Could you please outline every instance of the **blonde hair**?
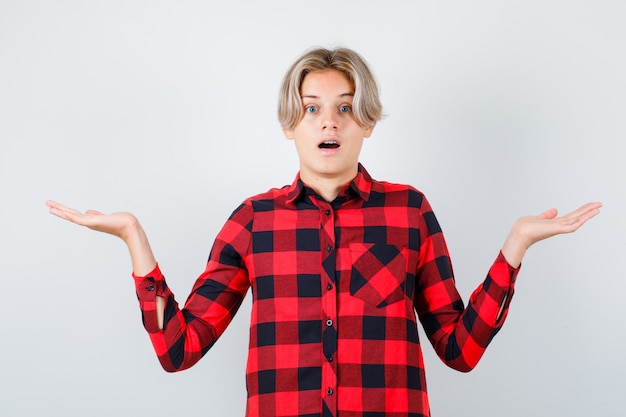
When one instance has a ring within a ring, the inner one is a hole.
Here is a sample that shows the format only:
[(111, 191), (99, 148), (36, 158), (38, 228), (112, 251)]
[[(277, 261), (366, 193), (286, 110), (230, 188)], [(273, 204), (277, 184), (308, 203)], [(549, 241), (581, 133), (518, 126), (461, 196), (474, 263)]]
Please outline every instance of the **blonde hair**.
[(359, 54), (348, 48), (339, 48), (331, 50), (323, 48), (319, 48), (308, 51), (296, 60), (285, 74), (279, 91), (278, 110), (278, 118), (282, 127), (286, 129), (294, 129), (304, 115), (300, 88), (305, 77), (308, 73), (316, 71), (336, 70), (344, 74), (354, 87), (353, 113), (356, 120), (361, 126), (372, 127), (383, 117), (382, 106), (379, 97), (379, 90), (375, 79), (366, 62)]

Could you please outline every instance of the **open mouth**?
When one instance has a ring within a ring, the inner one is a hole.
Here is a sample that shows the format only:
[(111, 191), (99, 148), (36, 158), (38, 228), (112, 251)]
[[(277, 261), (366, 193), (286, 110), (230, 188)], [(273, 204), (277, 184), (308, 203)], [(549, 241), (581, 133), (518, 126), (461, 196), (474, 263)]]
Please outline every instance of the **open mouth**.
[(340, 146), (337, 141), (331, 140), (327, 140), (329, 141), (325, 141), (319, 144), (319, 148), (322, 149), (336, 149)]

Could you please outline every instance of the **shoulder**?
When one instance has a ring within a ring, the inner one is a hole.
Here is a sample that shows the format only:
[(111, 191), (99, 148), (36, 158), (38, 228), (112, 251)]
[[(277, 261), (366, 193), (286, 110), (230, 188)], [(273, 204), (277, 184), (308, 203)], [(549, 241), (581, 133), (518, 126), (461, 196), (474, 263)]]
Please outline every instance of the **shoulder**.
[(278, 203), (280, 204), (287, 200), (290, 186), (286, 185), (279, 188), (272, 188), (267, 191), (258, 194), (250, 197), (245, 200), (246, 203), (253, 206), (256, 209), (262, 209), (266, 206), (273, 206)]
[(272, 188), (267, 191), (246, 198), (234, 212), (243, 211), (251, 213), (262, 211), (270, 211), (275, 209), (277, 205), (283, 205), (288, 198), (289, 186), (287, 185), (279, 188)]
[(411, 185), (406, 184), (375, 180), (371, 180), (371, 184), (370, 198), (384, 198), (385, 202), (385, 205), (400, 205), (407, 206), (411, 208), (422, 209), (424, 205), (428, 206), (428, 202), (423, 192)]

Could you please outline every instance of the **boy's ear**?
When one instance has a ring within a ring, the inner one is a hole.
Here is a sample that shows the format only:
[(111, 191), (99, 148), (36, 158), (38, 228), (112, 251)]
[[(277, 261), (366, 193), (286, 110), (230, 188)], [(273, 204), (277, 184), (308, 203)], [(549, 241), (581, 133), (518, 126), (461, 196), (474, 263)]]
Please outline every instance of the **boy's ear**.
[(284, 128), (283, 126), (282, 130), (284, 135), (286, 139), (291, 140), (293, 139), (293, 135), (294, 131), (290, 129)]
[(375, 125), (373, 125), (366, 128), (365, 129), (364, 136), (365, 138), (369, 138), (373, 132)]

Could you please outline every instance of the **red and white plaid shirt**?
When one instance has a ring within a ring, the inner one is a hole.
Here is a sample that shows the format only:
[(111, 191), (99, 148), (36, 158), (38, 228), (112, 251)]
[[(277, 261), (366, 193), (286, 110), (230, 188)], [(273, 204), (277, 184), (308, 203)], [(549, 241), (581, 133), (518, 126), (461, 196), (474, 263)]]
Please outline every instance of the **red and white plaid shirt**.
[[(326, 202), (297, 178), (292, 185), (249, 198), (232, 214), (216, 238), (205, 272), (198, 278), (183, 309), (179, 308), (158, 267), (145, 277), (134, 276), (144, 323), (163, 368), (175, 372), (192, 366), (209, 350), (230, 322), (250, 287), (253, 298), (249, 353), (247, 368), (247, 416), (323, 416), (358, 417), (369, 416), (417, 417), (430, 415), (422, 356), (416, 321), (416, 312), (437, 354), (450, 367), (466, 372), (474, 367), (505, 319), (518, 270), (508, 265), (500, 252), (486, 279), (473, 293), (466, 309), (457, 291), (447, 248), (439, 225), (424, 195), (410, 186), (374, 181), (361, 165), (358, 175), (332, 203)], [(164, 330), (158, 329), (155, 311), (155, 296), (166, 298)]]

